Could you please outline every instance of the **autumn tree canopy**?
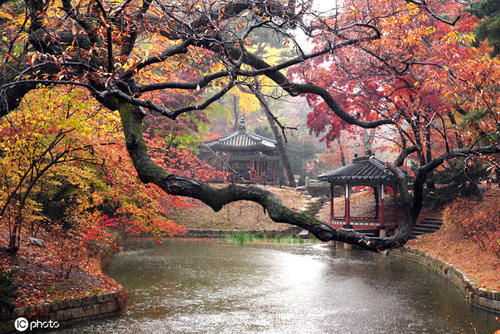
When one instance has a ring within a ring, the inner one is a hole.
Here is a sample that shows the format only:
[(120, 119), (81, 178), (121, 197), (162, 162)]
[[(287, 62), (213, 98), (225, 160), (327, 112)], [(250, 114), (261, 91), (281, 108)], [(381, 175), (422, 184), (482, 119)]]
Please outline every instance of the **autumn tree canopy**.
[[(498, 132), (498, 91), (490, 86), (498, 72), (498, 59), (489, 59), (482, 49), (466, 49), (474, 23), (461, 4), (441, 6), (437, 1), (394, 0), (390, 1), (344, 1), (328, 12), (316, 12), (306, 0), (160, 1), (147, 0), (101, 1), (90, 0), (74, 1), (16, 1), (2, 0), (0, 20), (2, 32), (2, 63), (0, 83), (0, 116), (4, 116), (17, 107), (25, 94), (41, 85), (67, 85), (83, 87), (103, 106), (119, 112), (128, 151), (141, 181), (153, 183), (170, 194), (197, 198), (217, 211), (228, 203), (239, 200), (250, 200), (260, 203), (274, 221), (292, 224), (307, 229), (323, 241), (336, 240), (356, 244), (367, 249), (378, 250), (399, 246), (406, 242), (421, 206), (423, 185), (428, 174), (447, 160), (460, 156), (473, 156), (499, 153), (500, 147), (490, 134)], [(142, 132), (142, 120), (147, 113), (155, 112), (175, 122), (182, 115), (205, 109), (237, 86), (254, 89), (257, 76), (276, 87), (274, 95), (307, 95), (325, 110), (313, 113), (328, 126), (334, 122), (364, 128), (375, 128), (385, 125), (401, 132), (406, 144), (401, 146), (401, 154), (393, 164), (386, 166), (398, 177), (403, 201), (408, 210), (406, 222), (396, 235), (388, 238), (371, 238), (353, 231), (335, 229), (307, 215), (285, 208), (276, 196), (258, 187), (230, 185), (217, 190), (198, 180), (173, 174), (151, 160)], [(410, 196), (404, 175), (399, 167), (409, 154), (425, 151), (425, 142), (414, 133), (430, 122), (435, 132), (443, 129), (433, 121), (452, 122), (443, 110), (445, 104), (464, 111), (463, 117), (475, 112), (488, 115), (474, 120), (466, 128), (472, 135), (456, 139), (462, 146), (453, 146), (447, 133), (443, 152), (422, 164), (415, 183), (415, 197)], [(251, 52), (249, 46), (263, 28), (289, 46), (288, 53), (279, 58)], [(317, 46), (311, 52), (295, 38), (300, 30)], [(414, 116), (422, 120), (414, 130)], [(341, 72), (346, 72), (350, 79), (343, 78)], [(301, 64), (311, 67), (300, 71)], [(480, 139), (474, 133), (487, 134)], [(447, 49), (448, 43), (457, 48)]]

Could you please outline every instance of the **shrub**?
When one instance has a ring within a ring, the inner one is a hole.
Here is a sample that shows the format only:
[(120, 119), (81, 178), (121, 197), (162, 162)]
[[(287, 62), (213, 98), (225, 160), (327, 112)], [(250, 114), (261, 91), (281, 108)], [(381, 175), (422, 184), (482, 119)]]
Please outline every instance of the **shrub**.
[[(488, 180), (489, 175), (488, 170), (486, 165), (470, 161), (466, 163), (464, 158), (457, 158), (456, 160), (446, 161), (447, 168), (437, 169), (429, 176), (427, 181), (435, 184), (435, 187), (431, 189), (425, 188), (425, 204), (435, 209), (440, 209), (460, 197), (478, 196), (480, 193), (478, 186), (482, 181)], [(415, 173), (416, 169), (414, 165), (412, 169)]]
[(488, 191), (482, 201), (465, 198), (457, 199), (446, 207), (443, 213), (444, 228), (450, 230), (455, 230), (462, 237), (473, 240), (483, 251), (492, 252), (500, 259), (500, 232), (498, 228), (500, 220), (500, 191), (498, 189)]
[(0, 272), (0, 310), (3, 314), (3, 312), (12, 312), (15, 307), (15, 298), (17, 295), (17, 290), (18, 286), (14, 282), (13, 276), (16, 272), (16, 270), (12, 270), (7, 272)]

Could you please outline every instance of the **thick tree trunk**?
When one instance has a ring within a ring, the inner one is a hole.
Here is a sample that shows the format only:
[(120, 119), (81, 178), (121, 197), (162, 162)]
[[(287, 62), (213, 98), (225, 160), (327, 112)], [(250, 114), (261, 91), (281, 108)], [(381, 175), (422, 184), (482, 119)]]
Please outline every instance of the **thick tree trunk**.
[[(428, 163), (433, 160), (432, 159), (432, 155), (431, 144), (430, 145), (431, 139), (431, 132), (430, 125), (425, 128), (425, 138), (427, 143), (425, 157), (426, 163)], [(432, 179), (428, 179), (426, 183), (427, 187), (427, 189), (435, 189), (435, 184), (433, 180)], [(432, 176), (432, 172), (431, 171), (427, 177)]]
[[(449, 112), (447, 115), (451, 123), (455, 128), (457, 127), (457, 123), (455, 118), (452, 112)], [(463, 148), (464, 146), (462, 140), (461, 140), (457, 130), (456, 132), (455, 130), (455, 140), (456, 138), (458, 148)]]
[(363, 145), (365, 149), (365, 152), (364, 152), (366, 155), (371, 154), (372, 151), (373, 141), (375, 137), (376, 129), (364, 129), (362, 138), (363, 142)]
[(240, 118), (239, 98), (239, 97), (235, 95), (233, 95), (233, 115), (234, 119), (233, 128), (233, 132), (237, 130), (239, 126)]
[(342, 166), (346, 166), (346, 163), (344, 151), (342, 144), (339, 137), (338, 136), (337, 140), (339, 147), (341, 160)]

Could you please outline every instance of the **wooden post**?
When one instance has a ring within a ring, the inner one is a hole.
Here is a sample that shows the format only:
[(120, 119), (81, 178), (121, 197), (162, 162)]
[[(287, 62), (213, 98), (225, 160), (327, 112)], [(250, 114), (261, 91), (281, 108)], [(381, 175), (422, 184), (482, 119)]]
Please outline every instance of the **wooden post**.
[(379, 226), (383, 227), (384, 225), (384, 186), (382, 183), (380, 186), (380, 190), (379, 201), (380, 199), (379, 208)]
[(277, 160), (275, 162), (275, 183), (276, 185), (280, 184), (280, 162), (281, 161)]
[(254, 163), (253, 159), (251, 159), (249, 160), (248, 173), (248, 180), (251, 182), (253, 182), (252, 177), (252, 171), (254, 167)]
[(350, 227), (350, 189), (349, 184), (346, 184), (345, 187), (345, 225), (349, 225), (347, 226)]
[(262, 164), (262, 160), (260, 159), (259, 158), (257, 165), (256, 182), (257, 183), (261, 183)]
[(276, 161), (273, 161), (272, 166), (272, 184), (275, 185), (276, 183)]
[(274, 165), (274, 183), (275, 185), (278, 184), (278, 167), (279, 163), (278, 160), (275, 160)]
[(263, 168), (264, 166), (262, 158), (260, 158), (259, 165), (259, 179), (260, 181), (258, 182), (262, 183), (263, 179), (262, 177), (263, 173)]
[(334, 216), (334, 186), (331, 182), (330, 184), (330, 223), (332, 223)]

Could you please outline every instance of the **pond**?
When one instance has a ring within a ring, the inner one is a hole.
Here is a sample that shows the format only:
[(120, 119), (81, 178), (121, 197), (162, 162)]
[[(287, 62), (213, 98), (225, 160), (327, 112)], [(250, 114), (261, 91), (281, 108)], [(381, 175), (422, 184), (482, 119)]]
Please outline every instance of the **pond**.
[(192, 240), (167, 240), (160, 244), (144, 242), (114, 256), (108, 273), (125, 287), (130, 294), (129, 309), (121, 316), (83, 322), (59, 332), (77, 333), (378, 333), (492, 333), (499, 327), (494, 314), (473, 307), (466, 302), (461, 292), (443, 278), (418, 264), (392, 257), (369, 253), (365, 251), (324, 248), (320, 245), (249, 245), (241, 246), (214, 241)]

